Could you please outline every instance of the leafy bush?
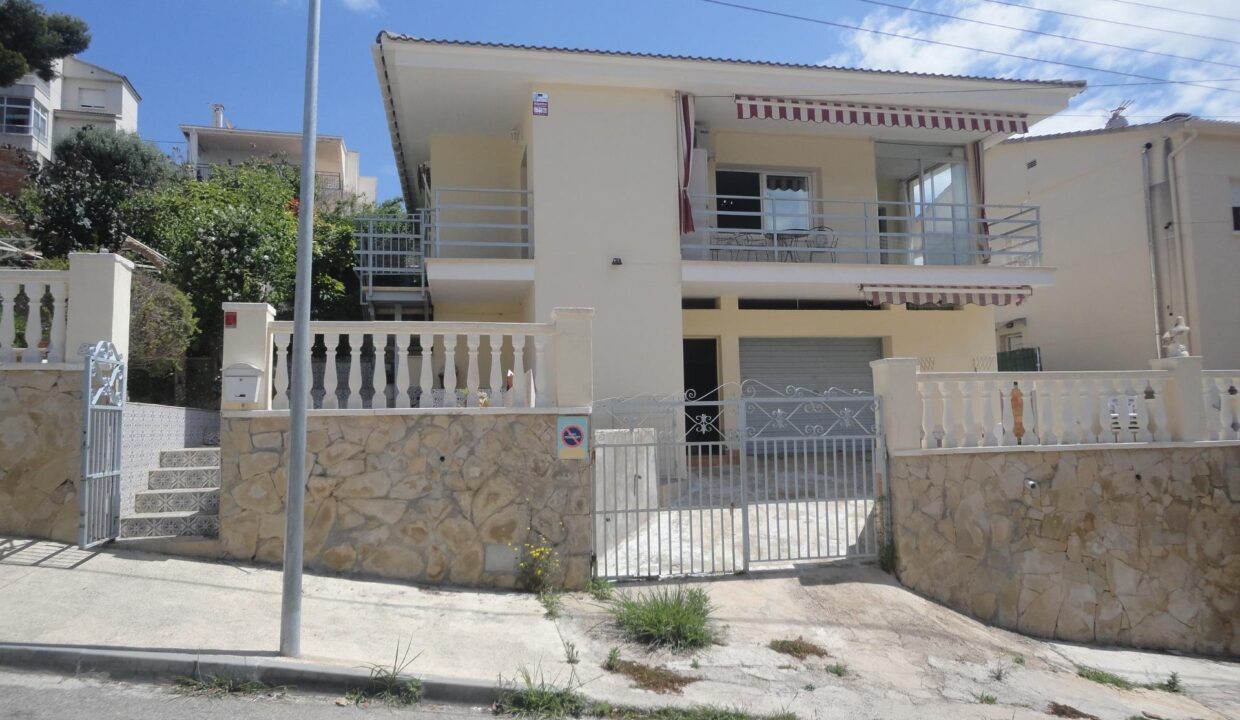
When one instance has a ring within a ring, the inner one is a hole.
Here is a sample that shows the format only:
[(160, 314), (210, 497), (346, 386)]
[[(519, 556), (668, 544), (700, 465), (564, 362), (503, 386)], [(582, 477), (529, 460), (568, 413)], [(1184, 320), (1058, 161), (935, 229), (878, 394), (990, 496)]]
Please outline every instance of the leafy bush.
[(713, 609), (708, 594), (700, 588), (687, 589), (679, 587), (674, 589), (661, 589), (620, 597), (613, 601), (609, 609), (616, 624), (629, 640), (653, 647), (666, 647), (678, 650), (704, 647), (714, 642), (716, 636), (710, 625), (710, 616)]

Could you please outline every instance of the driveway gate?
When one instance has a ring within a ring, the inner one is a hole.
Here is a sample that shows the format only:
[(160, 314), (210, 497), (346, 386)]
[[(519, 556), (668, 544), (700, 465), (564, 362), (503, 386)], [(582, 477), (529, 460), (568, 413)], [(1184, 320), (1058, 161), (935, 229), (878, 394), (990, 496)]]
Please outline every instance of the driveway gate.
[(701, 396), (643, 396), (605, 400), (595, 404), (595, 458), (593, 488), (595, 574), (600, 577), (625, 578), (744, 572), (754, 563), (784, 563), (801, 560), (877, 557), (877, 497), (885, 462), (881, 439), (878, 397), (834, 389), (820, 393), (793, 387), (780, 392), (754, 380), (738, 385), (726, 385)]
[(126, 387), (126, 363), (111, 343), (105, 341), (90, 345), (84, 345), (80, 351), (85, 357), (83, 397), (83, 430), (81, 452), (81, 473), (79, 542), (80, 548), (88, 548), (116, 538), (119, 530), (120, 487), (122, 448), (122, 421)]

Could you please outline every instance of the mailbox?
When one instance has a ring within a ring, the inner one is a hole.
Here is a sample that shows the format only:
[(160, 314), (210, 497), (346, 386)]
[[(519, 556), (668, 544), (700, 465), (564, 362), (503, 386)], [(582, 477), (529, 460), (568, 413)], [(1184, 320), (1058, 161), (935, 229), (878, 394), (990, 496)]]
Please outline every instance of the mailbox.
[(259, 381), (263, 372), (256, 366), (246, 363), (236, 363), (224, 369), (222, 373), (223, 402), (250, 404), (257, 402)]

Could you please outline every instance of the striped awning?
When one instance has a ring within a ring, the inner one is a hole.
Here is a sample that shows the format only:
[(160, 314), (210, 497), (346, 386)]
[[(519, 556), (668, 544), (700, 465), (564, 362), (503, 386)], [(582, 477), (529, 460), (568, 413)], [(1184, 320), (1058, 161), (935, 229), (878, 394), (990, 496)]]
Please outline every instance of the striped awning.
[(983, 306), (996, 306), (1019, 305), (1032, 294), (1032, 288), (1028, 286), (906, 286), (884, 285), (861, 285), (860, 290), (869, 302), (875, 305), (886, 303), (890, 304), (943, 305), (956, 305), (973, 304)]
[(1027, 115), (1020, 114), (934, 108), (919, 108), (771, 97), (738, 96), (735, 99), (738, 119), (769, 119), (851, 125), (918, 128), (1020, 134), (1028, 133)]

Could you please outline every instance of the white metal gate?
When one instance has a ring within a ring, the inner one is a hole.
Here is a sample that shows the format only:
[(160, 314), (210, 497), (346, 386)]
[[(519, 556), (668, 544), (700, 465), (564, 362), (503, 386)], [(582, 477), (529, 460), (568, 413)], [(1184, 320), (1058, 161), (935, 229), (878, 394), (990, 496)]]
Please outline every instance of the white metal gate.
[(88, 548), (116, 538), (119, 531), (120, 489), (122, 449), (122, 422), (126, 388), (126, 362), (111, 343), (106, 341), (82, 346), (80, 352), (85, 358), (83, 397), (83, 429), (81, 451), (81, 477), (79, 529), (79, 546)]
[(702, 396), (644, 396), (606, 400), (595, 403), (595, 454), (593, 490), (595, 574), (600, 577), (625, 578), (745, 572), (752, 564), (839, 558), (874, 558), (878, 552), (878, 488), (885, 461), (881, 440), (878, 399), (867, 393), (832, 389), (821, 393), (791, 386), (781, 392), (753, 380), (718, 388)]

